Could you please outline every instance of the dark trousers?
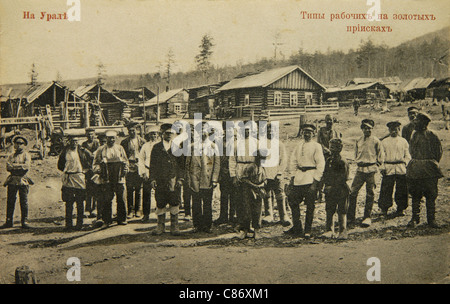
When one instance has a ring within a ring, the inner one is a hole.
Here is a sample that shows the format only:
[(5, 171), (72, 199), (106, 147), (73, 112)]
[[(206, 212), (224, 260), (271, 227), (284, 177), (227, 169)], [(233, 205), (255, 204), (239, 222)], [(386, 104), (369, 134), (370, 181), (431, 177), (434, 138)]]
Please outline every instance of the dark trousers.
[(207, 230), (211, 229), (212, 221), (212, 203), (213, 189), (201, 189), (197, 192), (191, 191), (193, 200), (192, 203), (192, 215), (193, 225), (196, 229), (203, 230)]
[(374, 190), (376, 186), (375, 183), (375, 172), (368, 173), (364, 173), (357, 171), (351, 186), (351, 192), (349, 198), (348, 221), (351, 223), (355, 221), (356, 215), (356, 208), (357, 198), (359, 191), (365, 182), (366, 185), (366, 199), (364, 211), (364, 218), (367, 218), (371, 216), (372, 209), (374, 200)]
[(183, 183), (183, 187), (182, 194), (181, 193), (181, 188), (179, 188), (180, 194), (180, 199), (182, 198), (185, 215), (185, 216), (190, 215), (191, 215), (191, 198), (193, 201), (193, 193), (188, 184), (187, 180), (186, 179)]
[(85, 189), (81, 189), (62, 187), (62, 198), (65, 203), (65, 217), (66, 227), (70, 228), (74, 225), (72, 220), (74, 203), (76, 203), (77, 213), (77, 217), (76, 226), (80, 228), (83, 224), (84, 208), (84, 202), (86, 195)]
[(387, 212), (387, 211), (393, 204), (393, 197), (394, 185), (395, 187), (395, 201), (397, 206), (397, 210), (401, 211), (406, 209), (408, 205), (408, 191), (406, 175), (385, 175), (382, 179), (380, 193), (378, 203), (380, 209)]
[(420, 204), (422, 197), (426, 197), (426, 202), (427, 218), (428, 222), (435, 220), (435, 201), (438, 195), (438, 178), (427, 178), (423, 179), (408, 179), (408, 190), (412, 197), (412, 208), (413, 218), (419, 219), (420, 209)]
[(88, 212), (92, 213), (95, 209), (96, 207), (95, 192), (97, 188), (97, 185), (93, 182), (91, 180), (93, 174), (89, 172), (86, 175), (86, 192), (85, 190), (86, 196), (85, 200), (86, 202), (85, 207), (85, 211)]
[(133, 213), (133, 209), (136, 214), (138, 212), (140, 208), (141, 194), (142, 183), (142, 179), (137, 172), (129, 172), (126, 177), (126, 183), (127, 201), (128, 213)]
[(172, 207), (174, 207), (179, 206), (180, 202), (179, 197), (179, 193), (176, 187), (175, 191), (171, 191), (158, 186), (155, 191), (155, 197), (157, 208), (161, 209), (166, 207), (168, 205)]
[(294, 230), (303, 231), (303, 230), (300, 218), (300, 203), (304, 201), (306, 205), (305, 226), (304, 233), (311, 233), (312, 221), (313, 221), (315, 206), (316, 192), (310, 191), (311, 184), (307, 184), (309, 185), (292, 186), (289, 195), (288, 199), (290, 206), (292, 214), (293, 226)]
[(281, 181), (278, 179), (267, 179), (265, 188), (268, 195), (264, 200), (264, 205), (266, 213), (268, 216), (267, 212), (271, 209), (270, 206), (271, 203), (274, 204), (271, 202), (268, 201), (272, 200), (271, 193), (273, 191), (275, 198), (277, 202), (277, 206), (280, 219), (282, 221), (286, 219), (286, 212), (285, 197), (284, 188), (282, 185)]
[(27, 221), (28, 215), (28, 201), (29, 185), (7, 185), (7, 212), (6, 223), (13, 223), (14, 210), (17, 197), (17, 193), (19, 193), (19, 199), (21, 211), (21, 222), (23, 223)]
[(333, 215), (337, 212), (339, 216), (347, 214), (349, 205), (348, 200), (349, 193), (346, 186), (334, 186), (325, 193), (325, 199), (326, 221), (326, 230), (331, 231), (332, 221)]
[(241, 211), (241, 221), (240, 225), (241, 225), (240, 229), (248, 232), (251, 225), (255, 229), (261, 229), (261, 218), (262, 206), (263, 202), (262, 198), (255, 194), (255, 193), (249, 185), (244, 184), (242, 185), (243, 193), (243, 203)]
[(104, 189), (105, 198), (103, 201), (104, 204), (103, 209), (103, 215), (105, 223), (112, 223), (111, 215), (112, 217), (112, 202), (114, 195), (116, 196), (117, 210), (117, 222), (126, 222), (126, 206), (124, 198), (124, 194), (125, 190), (124, 184), (118, 183), (109, 183), (104, 185)]
[(151, 195), (152, 189), (149, 181), (144, 181), (143, 184), (143, 198), (142, 202), (143, 206), (143, 215), (145, 216), (149, 216), (151, 211)]
[(232, 183), (231, 179), (224, 179), (220, 181), (220, 213), (219, 218), (227, 222), (233, 220), (236, 216), (236, 206), (235, 202), (234, 187)]

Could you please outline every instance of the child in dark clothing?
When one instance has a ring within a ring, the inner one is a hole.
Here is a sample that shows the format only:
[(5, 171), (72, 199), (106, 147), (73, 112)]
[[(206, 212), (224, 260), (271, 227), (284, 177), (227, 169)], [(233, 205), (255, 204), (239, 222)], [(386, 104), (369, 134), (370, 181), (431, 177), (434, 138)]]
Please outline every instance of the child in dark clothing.
[(336, 212), (338, 213), (339, 229), (338, 239), (347, 239), (348, 237), (346, 225), (347, 220), (348, 198), (350, 190), (347, 183), (349, 175), (349, 165), (343, 158), (342, 160), (340, 153), (343, 147), (342, 140), (337, 138), (330, 140), (330, 145), (331, 157), (326, 162), (323, 177), (326, 206), (326, 231), (323, 235), (324, 237), (335, 238), (333, 217)]

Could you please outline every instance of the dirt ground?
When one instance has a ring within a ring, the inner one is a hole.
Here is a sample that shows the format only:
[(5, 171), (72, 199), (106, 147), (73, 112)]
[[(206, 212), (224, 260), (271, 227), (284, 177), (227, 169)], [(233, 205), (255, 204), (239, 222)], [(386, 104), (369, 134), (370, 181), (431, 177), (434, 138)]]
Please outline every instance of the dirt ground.
[[(445, 130), (439, 105), (424, 108), (433, 118), (430, 128), (437, 132), (442, 141), (444, 152), (441, 164), (445, 177), (439, 180), (439, 196), (436, 203), (437, 222), (441, 225), (441, 229), (432, 229), (423, 224), (414, 229), (407, 229), (406, 225), (411, 216), (411, 207), (407, 208), (406, 216), (382, 221), (376, 202), (373, 211), (373, 226), (365, 229), (358, 227), (350, 231), (349, 240), (341, 241), (319, 238), (324, 231), (325, 215), (325, 203), (317, 203), (313, 227), (313, 237), (308, 240), (285, 236), (283, 232), (289, 228), (274, 224), (264, 224), (262, 231), (262, 238), (258, 240), (251, 239), (239, 240), (235, 238), (236, 233), (230, 225), (213, 226), (212, 233), (192, 233), (192, 222), (185, 221), (181, 213), (181, 236), (175, 237), (167, 233), (161, 236), (154, 236), (150, 233), (156, 225), (156, 218), (153, 212), (150, 223), (141, 223), (138, 218), (130, 220), (128, 226), (113, 226), (105, 231), (91, 228), (92, 219), (86, 219), (83, 231), (64, 232), (64, 205), (60, 196), (61, 181), (56, 166), (57, 159), (54, 155), (42, 160), (34, 159), (30, 176), (36, 184), (31, 187), (29, 198), (29, 217), (32, 230), (20, 230), (20, 209), (17, 201), (14, 228), (0, 230), (0, 284), (14, 283), (15, 268), (26, 265), (34, 270), (40, 283), (71, 284), (66, 277), (68, 257), (78, 257), (81, 262), (81, 283), (207, 284), (212, 283), (249, 284), (350, 283), (370, 283), (365, 276), (369, 268), (366, 261), (371, 257), (379, 258), (381, 265), (381, 283), (450, 283), (449, 242), (450, 220), (449, 189), (449, 169), (450, 132)], [(395, 119), (407, 124), (406, 109), (409, 105), (391, 106), (391, 112), (383, 114), (364, 105), (356, 118), (351, 108), (342, 108), (337, 116), (337, 128), (343, 133), (345, 145), (343, 155), (352, 160), (354, 142), (361, 134), (359, 127), (361, 119), (370, 117), (377, 122), (373, 134), (380, 137), (387, 134), (386, 122)], [(295, 146), (298, 121), (281, 121), (281, 138), (286, 144), (289, 152)], [(6, 210), (6, 187), (0, 187), (0, 224), (4, 222)], [(364, 187), (359, 193), (357, 217), (362, 217), (365, 192)], [(217, 218), (219, 209), (218, 194), (216, 190), (213, 206), (213, 219)], [(426, 218), (425, 205), (422, 201), (421, 216), (423, 223)], [(378, 199), (380, 178), (378, 174), (375, 200)], [(3, 168), (0, 173), (0, 180), (4, 181), (7, 173)], [(5, 168), (5, 157), (0, 159), (0, 167)], [(353, 178), (356, 167), (353, 163), (350, 174)], [(306, 209), (302, 205), (302, 217)]]

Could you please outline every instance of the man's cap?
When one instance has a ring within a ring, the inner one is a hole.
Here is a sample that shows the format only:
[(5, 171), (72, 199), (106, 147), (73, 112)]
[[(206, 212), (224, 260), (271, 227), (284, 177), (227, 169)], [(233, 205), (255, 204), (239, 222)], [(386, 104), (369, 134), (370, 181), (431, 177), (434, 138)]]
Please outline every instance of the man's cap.
[(171, 132), (172, 128), (172, 124), (170, 123), (165, 123), (161, 125), (160, 128), (161, 132), (163, 133), (167, 131), (168, 130), (170, 130)]
[(329, 120), (333, 121), (333, 116), (331, 114), (327, 114), (325, 117), (325, 121), (329, 121)]
[(407, 111), (408, 113), (411, 112), (419, 112), (419, 109), (417, 107), (413, 106), (409, 107), (408, 107)]
[(420, 112), (418, 112), (416, 118), (417, 119), (423, 120), (424, 121), (429, 122), (431, 121), (431, 117), (426, 113)]
[(85, 129), (85, 131), (86, 133), (91, 132), (95, 132), (95, 129), (91, 127), (89, 127)]
[(24, 146), (28, 145), (28, 142), (26, 138), (22, 136), (18, 135), (14, 137), (12, 141), (14, 142), (12, 143), (15, 143), (19, 141), (20, 142), (22, 142), (26, 145)]
[(105, 136), (108, 137), (115, 137), (117, 136), (117, 132), (113, 130), (108, 130), (107, 132), (106, 130)]
[(391, 121), (386, 124), (388, 128), (391, 128), (398, 127), (402, 124), (397, 120), (395, 121)]
[(266, 159), (267, 158), (269, 154), (269, 150), (264, 148), (262, 148), (257, 150), (257, 157), (258, 157), (262, 159)]
[(308, 130), (312, 132), (315, 132), (316, 131), (316, 127), (312, 124), (303, 124), (302, 126), (302, 130)]
[(375, 122), (373, 120), (369, 119), (365, 119), (363, 120), (362, 120), (361, 124), (361, 128), (365, 127), (374, 128)]
[(132, 129), (137, 127), (138, 123), (136, 122), (130, 122), (126, 125), (127, 129)]
[(153, 133), (158, 133), (160, 129), (158, 126), (154, 125), (155, 126), (151, 126), (146, 129), (146, 134)]

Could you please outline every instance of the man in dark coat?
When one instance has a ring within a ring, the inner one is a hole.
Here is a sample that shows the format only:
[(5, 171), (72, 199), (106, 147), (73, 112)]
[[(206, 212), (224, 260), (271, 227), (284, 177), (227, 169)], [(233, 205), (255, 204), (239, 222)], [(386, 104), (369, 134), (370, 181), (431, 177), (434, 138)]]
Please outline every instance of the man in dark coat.
[(410, 152), (412, 160), (408, 164), (406, 173), (408, 181), (408, 189), (412, 199), (412, 218), (408, 225), (409, 227), (414, 228), (420, 221), (420, 203), (423, 196), (426, 198), (427, 218), (428, 225), (433, 228), (437, 228), (438, 226), (435, 220), (435, 201), (438, 195), (438, 179), (443, 177), (439, 164), (443, 153), (443, 149), (439, 138), (435, 132), (427, 129), (429, 123), (431, 119), (426, 113), (418, 113), (414, 121), (415, 130), (410, 141)]
[(171, 216), (171, 235), (179, 235), (178, 221), (179, 207), (178, 189), (183, 185), (183, 178), (184, 174), (179, 158), (173, 155), (171, 148), (172, 141), (176, 133), (171, 124), (161, 124), (162, 141), (154, 145), (151, 155), (150, 166), (150, 183), (155, 192), (155, 196), (157, 207), (156, 213), (157, 215), (157, 228), (154, 232), (155, 235), (161, 235), (165, 230), (166, 206), (169, 205), (169, 209)]

